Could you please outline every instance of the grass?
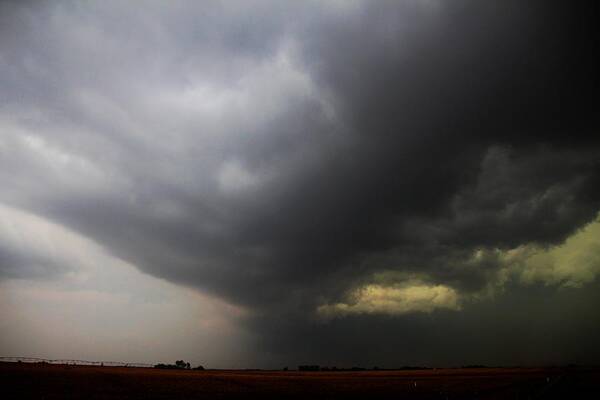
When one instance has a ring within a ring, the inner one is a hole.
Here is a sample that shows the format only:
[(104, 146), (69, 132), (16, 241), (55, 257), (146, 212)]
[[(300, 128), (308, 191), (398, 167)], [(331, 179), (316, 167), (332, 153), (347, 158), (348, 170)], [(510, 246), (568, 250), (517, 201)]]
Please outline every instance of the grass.
[(187, 399), (240, 398), (297, 398), (340, 399), (359, 398), (462, 399), (593, 398), (600, 389), (600, 368), (481, 368), (393, 371), (320, 372), (212, 370), (201, 371), (185, 370), (163, 370), (147, 368), (107, 367), (19, 363), (0, 363), (0, 388), (7, 398), (38, 399)]

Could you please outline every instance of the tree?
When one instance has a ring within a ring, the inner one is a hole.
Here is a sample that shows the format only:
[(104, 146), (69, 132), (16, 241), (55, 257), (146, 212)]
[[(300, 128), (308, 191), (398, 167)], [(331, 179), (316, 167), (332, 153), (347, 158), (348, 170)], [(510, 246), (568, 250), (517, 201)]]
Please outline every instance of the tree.
[(190, 363), (183, 360), (178, 360), (175, 362), (175, 366), (180, 369), (190, 369)]

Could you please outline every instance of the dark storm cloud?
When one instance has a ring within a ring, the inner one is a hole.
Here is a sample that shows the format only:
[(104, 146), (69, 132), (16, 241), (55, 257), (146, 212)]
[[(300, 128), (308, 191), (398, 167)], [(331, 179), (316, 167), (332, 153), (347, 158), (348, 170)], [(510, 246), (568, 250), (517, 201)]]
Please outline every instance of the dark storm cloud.
[[(501, 265), (492, 261), (475, 269), (460, 268), (477, 249), (508, 249), (531, 244), (546, 246), (559, 243), (596, 216), (600, 208), (598, 116), (597, 39), (592, 29), (597, 12), (581, 5), (551, 5), (546, 2), (403, 2), (278, 3), (260, 2), (193, 4), (129, 3), (2, 4), (0, 64), (1, 109), (0, 179), (3, 189), (0, 202), (36, 213), (79, 232), (148, 273), (215, 294), (255, 310), (261, 317), (248, 322), (267, 342), (286, 335), (285, 345), (271, 351), (284, 352), (300, 343), (316, 306), (339, 299), (380, 272), (421, 273), (431, 282), (474, 293), (484, 287)], [(332, 333), (371, 325), (376, 315), (349, 322), (331, 321)], [(412, 323), (402, 318), (381, 323), (405, 328)], [(417, 322), (417, 332), (435, 329)], [(310, 342), (320, 348), (327, 339)]]
[(443, 311), (432, 314), (415, 313), (399, 318), (376, 315), (359, 315), (352, 318), (339, 319), (326, 324), (295, 318), (266, 318), (255, 321), (253, 328), (257, 333), (254, 344), (259, 352), (272, 356), (273, 365), (300, 365), (311, 362), (326, 366), (400, 367), (406, 365), (462, 366), (477, 363), (508, 366), (515, 365), (595, 364), (600, 356), (600, 349), (594, 339), (600, 323), (596, 310), (598, 302), (598, 287), (597, 283), (576, 291), (559, 291), (546, 287), (510, 288), (511, 295), (499, 297), (496, 301), (475, 303), (463, 312)]

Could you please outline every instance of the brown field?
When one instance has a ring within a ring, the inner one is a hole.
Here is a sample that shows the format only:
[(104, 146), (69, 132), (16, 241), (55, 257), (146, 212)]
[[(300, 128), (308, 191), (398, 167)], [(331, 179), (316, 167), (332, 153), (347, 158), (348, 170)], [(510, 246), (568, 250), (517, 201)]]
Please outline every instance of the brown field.
[(0, 363), (0, 389), (4, 399), (181, 399), (244, 398), (296, 398), (339, 399), (357, 398), (472, 399), (501, 399), (600, 398), (600, 368), (513, 368), (441, 369), (431, 370), (403, 371), (325, 372), (210, 370), (204, 371), (162, 370), (141, 368), (82, 366), (18, 363)]

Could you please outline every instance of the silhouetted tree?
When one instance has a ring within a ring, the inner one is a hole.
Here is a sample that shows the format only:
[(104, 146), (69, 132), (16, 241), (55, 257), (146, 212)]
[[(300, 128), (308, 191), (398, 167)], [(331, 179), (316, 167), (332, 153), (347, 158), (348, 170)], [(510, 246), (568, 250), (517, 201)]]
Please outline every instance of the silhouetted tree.
[(173, 364), (165, 364), (159, 363), (161, 364), (157, 364), (153, 367), (160, 369), (191, 369), (191, 366), (189, 362), (185, 362), (184, 360), (178, 360)]
[(177, 360), (175, 364), (176, 367), (182, 369), (190, 369), (190, 363), (183, 360)]

